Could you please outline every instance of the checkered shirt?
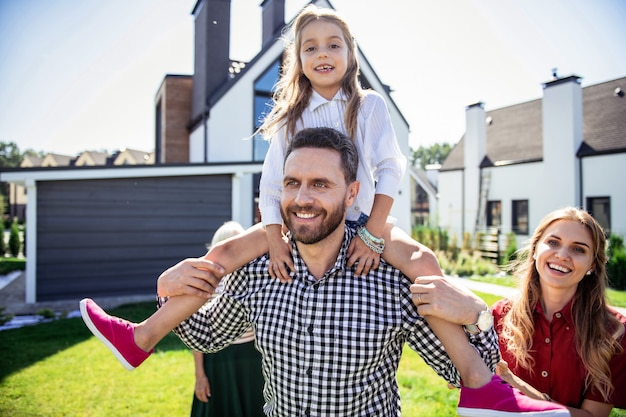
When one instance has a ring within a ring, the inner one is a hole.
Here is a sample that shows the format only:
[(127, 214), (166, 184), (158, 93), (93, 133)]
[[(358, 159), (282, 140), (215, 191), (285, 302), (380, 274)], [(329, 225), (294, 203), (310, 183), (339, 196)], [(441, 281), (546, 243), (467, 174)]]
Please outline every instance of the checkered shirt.
[[(292, 241), (296, 272), (293, 283), (283, 284), (267, 275), (269, 259), (266, 255), (258, 258), (228, 277), (222, 293), (174, 330), (184, 343), (194, 350), (214, 352), (226, 347), (252, 325), (256, 336), (256, 347), (262, 353), (264, 381), (265, 415), (286, 417), (301, 416), (400, 416), (400, 396), (395, 376), (405, 341), (443, 378), (458, 386), (460, 377), (441, 344), (413, 303), (407, 277), (382, 260), (378, 268), (365, 277), (355, 277), (353, 271), (345, 267), (347, 249), (355, 230), (346, 227), (346, 235), (336, 263), (321, 279), (317, 280), (310, 274)], [(470, 336), (471, 343), (493, 371), (499, 357), (495, 332)]]

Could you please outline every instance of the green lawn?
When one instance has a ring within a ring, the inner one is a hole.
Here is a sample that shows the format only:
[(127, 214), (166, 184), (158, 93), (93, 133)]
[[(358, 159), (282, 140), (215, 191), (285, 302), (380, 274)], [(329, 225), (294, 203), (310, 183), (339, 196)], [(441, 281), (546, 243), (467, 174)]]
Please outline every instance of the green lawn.
[[(91, 335), (79, 317), (0, 332), (0, 416), (23, 417), (43, 416), (48, 417), (74, 416), (97, 417), (135, 416), (166, 417), (189, 415), (194, 383), (193, 360), (190, 352), (172, 333), (158, 345), (155, 353), (144, 365), (132, 372), (126, 371), (103, 345)], [(398, 374), (404, 416), (437, 417), (454, 416), (459, 392), (448, 389), (445, 382), (426, 366), (419, 356), (406, 347)], [(153, 310), (155, 304), (150, 302), (116, 309), (111, 313), (133, 320), (142, 320)], [(496, 300), (495, 296), (480, 294), (490, 305)], [(614, 412), (611, 417), (626, 417), (626, 412)]]

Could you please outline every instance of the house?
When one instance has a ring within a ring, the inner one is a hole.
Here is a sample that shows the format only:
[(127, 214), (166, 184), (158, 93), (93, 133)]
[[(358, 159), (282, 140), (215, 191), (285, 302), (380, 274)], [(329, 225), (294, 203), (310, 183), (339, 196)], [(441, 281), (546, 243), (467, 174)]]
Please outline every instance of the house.
[[(258, 220), (256, 199), (260, 172), (268, 143), (252, 135), (271, 98), (271, 90), (279, 75), (283, 46), (281, 31), (284, 27), (284, 0), (265, 0), (262, 4), (263, 48), (250, 62), (244, 63), (230, 60), (230, 0), (198, 0), (192, 12), (195, 20), (195, 67), (193, 76), (167, 75), (159, 87), (155, 99), (155, 148), (153, 165), (74, 166), (7, 170), (0, 174), (0, 180), (25, 185), (30, 202), (27, 206), (27, 240), (26, 301), (32, 303), (79, 299), (85, 296), (96, 298), (106, 306), (112, 298), (117, 303), (139, 296), (153, 298), (155, 280), (162, 271), (184, 258), (200, 256), (205, 253), (205, 243), (222, 222), (233, 219), (248, 227)], [(372, 88), (385, 96), (402, 152), (409, 156), (408, 124), (389, 95), (390, 90), (377, 76), (363, 54), (359, 51), (362, 84)], [(398, 225), (408, 231), (410, 227), (409, 200), (410, 194), (408, 174), (400, 187), (392, 213), (398, 220)], [(140, 161), (144, 157), (127, 152), (126, 160)], [(332, 7), (328, 1), (316, 1), (321, 7)]]
[(473, 234), (487, 227), (498, 227), (502, 236), (512, 232), (516, 234), (518, 246), (530, 236), (543, 216), (552, 210), (570, 205), (582, 207), (591, 212), (608, 232), (626, 236), (626, 215), (622, 209), (626, 203), (626, 189), (622, 182), (626, 169), (626, 77), (585, 87), (581, 87), (581, 77), (574, 75), (548, 81), (543, 86), (543, 98), (491, 111), (485, 111), (483, 102), (468, 106), (466, 110), (466, 132), (442, 165), (439, 175), (438, 225), (462, 241), (463, 233)]

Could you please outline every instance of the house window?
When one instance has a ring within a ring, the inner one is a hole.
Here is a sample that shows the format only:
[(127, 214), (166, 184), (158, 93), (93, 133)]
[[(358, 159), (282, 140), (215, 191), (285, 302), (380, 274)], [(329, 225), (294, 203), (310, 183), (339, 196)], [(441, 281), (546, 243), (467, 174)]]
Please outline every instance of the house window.
[(610, 203), (610, 197), (587, 197), (587, 210), (594, 218), (603, 228), (607, 234), (610, 233), (611, 228)]
[(501, 201), (487, 201), (487, 211), (486, 215), (487, 219), (487, 227), (501, 227)]
[[(273, 106), (272, 96), (274, 87), (280, 76), (280, 59), (278, 59), (266, 69), (254, 83), (254, 109), (253, 114), (254, 118), (253, 125), (253, 131), (256, 131), (261, 125), (265, 117), (271, 110)], [(258, 134), (254, 136), (253, 155), (253, 161), (263, 161), (269, 147), (269, 143)]]
[(512, 200), (512, 231), (517, 234), (524, 235), (528, 235), (529, 231), (528, 210), (528, 200)]

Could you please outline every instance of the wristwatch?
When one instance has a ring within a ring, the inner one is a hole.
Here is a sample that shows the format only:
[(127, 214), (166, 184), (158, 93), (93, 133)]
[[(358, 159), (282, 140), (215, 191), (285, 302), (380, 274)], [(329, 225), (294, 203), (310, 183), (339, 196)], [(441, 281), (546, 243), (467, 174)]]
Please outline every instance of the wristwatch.
[(479, 313), (478, 318), (476, 323), (472, 324), (467, 324), (463, 326), (468, 333), (475, 335), (480, 333), (491, 329), (493, 325), (493, 316), (489, 308)]

